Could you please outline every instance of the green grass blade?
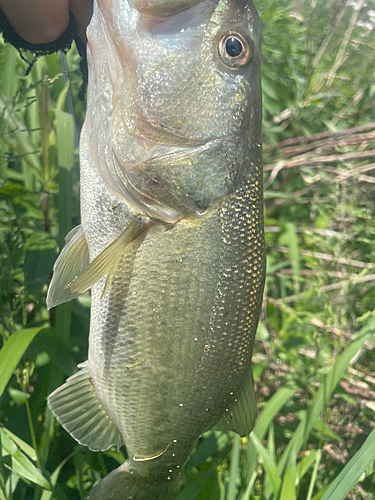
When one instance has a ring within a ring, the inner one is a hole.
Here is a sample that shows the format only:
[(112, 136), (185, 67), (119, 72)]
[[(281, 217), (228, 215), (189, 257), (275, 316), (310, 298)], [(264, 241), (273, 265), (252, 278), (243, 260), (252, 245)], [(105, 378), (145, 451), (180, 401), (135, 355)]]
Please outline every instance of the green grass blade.
[(75, 164), (75, 155), (74, 132), (74, 119), (72, 115), (63, 111), (55, 110), (55, 120), (57, 140), (57, 146), (58, 166), (70, 170)]
[(322, 498), (322, 500), (344, 500), (349, 492), (357, 482), (365, 470), (375, 459), (375, 428), (370, 434), (360, 449), (349, 462), (333, 482)]
[[(72, 204), (72, 191), (73, 187), (72, 170), (75, 164), (74, 125), (74, 121), (73, 116), (66, 112), (57, 110), (55, 113), (55, 123), (57, 138), (57, 154), (59, 170), (57, 179), (59, 186), (58, 204), (59, 240), (60, 244), (63, 244), (65, 235), (72, 229), (72, 217), (73, 213)], [(56, 318), (55, 333), (56, 337), (67, 346), (69, 344), (71, 321), (71, 317), (72, 303), (60, 304), (56, 311)]]
[(22, 330), (15, 333), (7, 340), (0, 352), (0, 396), (2, 395), (14, 371), (32, 340), (43, 328), (32, 328), (30, 329)]
[(317, 454), (321, 452), (317, 450), (311, 450), (308, 454), (302, 458), (298, 464), (296, 469), (298, 481), (299, 482), (306, 473), (309, 468), (313, 465), (316, 460)]
[(316, 456), (315, 464), (314, 467), (309, 486), (309, 488), (306, 500), (310, 500), (313, 493), (313, 491), (316, 480), (318, 470), (322, 454), (321, 455), (321, 450), (319, 450)]
[(14, 150), (18, 154), (23, 157), (23, 160), (40, 176), (40, 163), (38, 153), (33, 146), (27, 127), (7, 97), (0, 91), (0, 115), (4, 123), (12, 130), (11, 141), (6, 137), (2, 135), (2, 131), (0, 128), (0, 138)]
[[(4, 52), (4, 66), (0, 78), (0, 87), (7, 98), (12, 100), (17, 87), (16, 57), (16, 52), (12, 46), (9, 44), (3, 48)], [(0, 140), (0, 177), (6, 177), (7, 155), (10, 147)], [(4, 123), (0, 125), (2, 133), (7, 133), (4, 129)]]
[(290, 383), (285, 385), (281, 388), (272, 396), (263, 409), (258, 418), (254, 428), (253, 432), (261, 441), (265, 435), (270, 424), (273, 420), (276, 415), (287, 401), (298, 391), (298, 387), (295, 383)]
[(298, 239), (296, 229), (293, 223), (290, 222), (286, 224), (286, 231), (288, 238), (288, 243), (290, 255), (291, 267), (292, 265), (293, 279), (295, 292), (298, 294), (299, 290), (300, 265)]
[(235, 434), (233, 443), (231, 459), (227, 495), (227, 500), (235, 500), (237, 496), (238, 491), (238, 487), (240, 483), (240, 467), (239, 463), (240, 449), (241, 437), (237, 434)]
[(12, 471), (21, 477), (31, 481), (45, 489), (50, 489), (50, 485), (48, 481), (26, 456), (21, 451), (13, 440), (9, 438), (5, 432), (1, 432), (2, 444), (2, 453), (11, 457), (11, 465)]
[(251, 493), (256, 480), (257, 475), (256, 470), (248, 482), (246, 489), (241, 498), (241, 500), (250, 500)]
[[(64, 459), (56, 468), (51, 475), (50, 480), (51, 484), (53, 488), (56, 486), (58, 478), (62, 468), (74, 455), (81, 452), (80, 448), (76, 448), (74, 452), (73, 452)], [(41, 500), (52, 500), (54, 491), (53, 490), (49, 491), (48, 490), (44, 490), (40, 499)]]
[(281, 491), (280, 500), (296, 500), (296, 482), (297, 478), (296, 467), (296, 455), (292, 453), (290, 462), (288, 467), (284, 476)]
[[(272, 396), (263, 409), (258, 418), (254, 428), (253, 433), (259, 440), (263, 439), (271, 422), (272, 422), (276, 415), (287, 401), (293, 396), (298, 389), (297, 384), (287, 384), (281, 388)], [(253, 443), (249, 439), (247, 450), (247, 481), (249, 483), (257, 467), (257, 453)]]
[(355, 354), (360, 350), (370, 334), (374, 330), (375, 324), (375, 315), (373, 314), (367, 325), (361, 329), (356, 338), (345, 350), (338, 358), (326, 376), (318, 391), (317, 391), (307, 412), (297, 428), (291, 440), (288, 444), (282, 456), (278, 465), (279, 472), (285, 469), (290, 454), (293, 449), (298, 453), (306, 440), (325, 405), (327, 404), (337, 384), (345, 372)]
[(208, 482), (212, 475), (215, 473), (216, 469), (213, 465), (207, 471), (199, 475), (199, 477), (190, 480), (186, 487), (179, 493), (175, 500), (194, 500), (199, 494), (203, 489)]
[(258, 437), (253, 432), (250, 434), (250, 438), (257, 452), (261, 458), (263, 462), (264, 467), (271, 484), (273, 492), (275, 497), (277, 497), (281, 484), (281, 480), (275, 463), (268, 452), (264, 447)]
[(34, 461), (38, 460), (37, 459), (37, 455), (35, 451), (32, 447), (17, 436), (11, 432), (11, 431), (4, 427), (0, 429), (0, 433), (5, 433), (10, 439), (14, 441), (19, 448)]

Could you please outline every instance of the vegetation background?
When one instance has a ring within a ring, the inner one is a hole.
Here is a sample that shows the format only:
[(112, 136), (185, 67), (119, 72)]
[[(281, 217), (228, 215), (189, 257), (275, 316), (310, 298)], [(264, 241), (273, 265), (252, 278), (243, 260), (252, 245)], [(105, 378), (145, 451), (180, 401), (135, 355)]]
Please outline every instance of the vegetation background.
[[(185, 469), (187, 484), (175, 500), (306, 500), (375, 499), (375, 312), (375, 228), (374, 224), (375, 142), (375, 6), (372, 0), (257, 0), (263, 24), (263, 59), (265, 194), (265, 220), (268, 266), (264, 304), (254, 352), (254, 368), (260, 413), (255, 429), (248, 438), (241, 439), (236, 435), (211, 432), (203, 435)], [(27, 65), (13, 48), (0, 42), (0, 348), (0, 500), (83, 500), (94, 483), (125, 459), (124, 450), (92, 453), (72, 440), (59, 426), (46, 407), (46, 396), (74, 371), (87, 354), (90, 297), (85, 297), (46, 312), (46, 293), (54, 262), (68, 231), (79, 223), (78, 134), (84, 120), (85, 104), (77, 99), (81, 81), (77, 51), (40, 58), (26, 77)]]

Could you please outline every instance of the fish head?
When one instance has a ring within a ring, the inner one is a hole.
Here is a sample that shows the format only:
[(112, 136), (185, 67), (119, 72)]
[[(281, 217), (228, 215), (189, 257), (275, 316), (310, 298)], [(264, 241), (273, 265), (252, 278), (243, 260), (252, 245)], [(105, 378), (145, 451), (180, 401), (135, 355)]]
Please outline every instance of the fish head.
[(101, 174), (114, 186), (117, 193), (142, 212), (168, 222), (204, 215), (236, 189), (252, 163), (260, 161), (261, 153), (260, 21), (252, 0), (205, 0), (182, 12), (166, 18), (143, 16), (129, 3), (123, 10), (114, 8), (106, 10), (107, 40), (111, 39), (117, 55), (109, 62), (112, 79), (112, 98), (108, 134), (104, 134), (107, 154)]

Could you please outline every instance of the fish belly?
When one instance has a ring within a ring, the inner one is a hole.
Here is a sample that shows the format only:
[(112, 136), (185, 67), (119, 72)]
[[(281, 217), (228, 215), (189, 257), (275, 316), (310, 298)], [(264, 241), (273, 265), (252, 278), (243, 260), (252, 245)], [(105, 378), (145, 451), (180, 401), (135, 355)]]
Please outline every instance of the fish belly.
[[(229, 197), (209, 216), (193, 222), (180, 222), (167, 229), (157, 224), (140, 244), (135, 244), (123, 255), (117, 268), (108, 293), (101, 299), (105, 279), (93, 286), (88, 369), (97, 395), (109, 417), (121, 432), (134, 470), (165, 478), (177, 473), (190, 454), (198, 436), (213, 426), (230, 408), (237, 398), (251, 367), (251, 356), (263, 286), (262, 270), (264, 263), (261, 193), (260, 179), (248, 177), (238, 190)], [(82, 221), (92, 259), (121, 233), (134, 215), (126, 204), (110, 196), (86, 156), (82, 170)]]

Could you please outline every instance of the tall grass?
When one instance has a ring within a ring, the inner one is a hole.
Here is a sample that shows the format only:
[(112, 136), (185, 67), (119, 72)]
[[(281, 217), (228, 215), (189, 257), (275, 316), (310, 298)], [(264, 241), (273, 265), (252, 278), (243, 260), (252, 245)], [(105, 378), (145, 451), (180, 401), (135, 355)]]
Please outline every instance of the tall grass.
[[(375, 322), (374, 261), (375, 255), (373, 178), (375, 150), (374, 80), (375, 40), (371, 10), (362, 2), (353, 5), (343, 1), (291, 2), (284, 0), (257, 2), (264, 26), (263, 63), (265, 179), (265, 221), (268, 267), (264, 304), (254, 352), (254, 369), (259, 415), (253, 432), (245, 438), (212, 430), (201, 437), (185, 469), (186, 484), (175, 500), (328, 500), (375, 498), (375, 387), (374, 332)], [(66, 233), (79, 222), (78, 160), (74, 134), (74, 122), (79, 130), (84, 119), (84, 105), (76, 99), (80, 85), (77, 52), (68, 53), (69, 82), (64, 78), (60, 55), (41, 57), (28, 77), (24, 77), (25, 65), (13, 48), (0, 43), (0, 353), (0, 500), (51, 500), (84, 499), (91, 486), (126, 458), (125, 450), (93, 453), (73, 441), (58, 425), (46, 406), (46, 396), (73, 372), (86, 355), (90, 297), (83, 297), (48, 313), (45, 305), (47, 285), (52, 273), (52, 267)], [(68, 87), (73, 94), (74, 118), (67, 104)]]

